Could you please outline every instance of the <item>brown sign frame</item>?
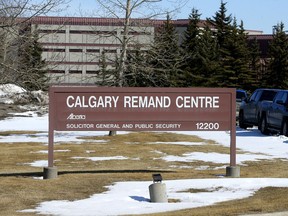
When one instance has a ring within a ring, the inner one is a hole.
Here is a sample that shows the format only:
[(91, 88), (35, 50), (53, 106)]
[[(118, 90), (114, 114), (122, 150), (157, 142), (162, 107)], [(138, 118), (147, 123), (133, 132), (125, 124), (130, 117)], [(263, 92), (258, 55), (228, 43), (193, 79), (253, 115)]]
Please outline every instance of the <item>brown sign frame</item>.
[(51, 86), (49, 89), (49, 126), (48, 149), (48, 167), (53, 167), (54, 155), (54, 131), (109, 131), (113, 130), (122, 131), (189, 131), (195, 130), (222, 131), (230, 130), (230, 166), (236, 166), (236, 89), (232, 88), (145, 88), (127, 87), (123, 88), (117, 87), (68, 86)]

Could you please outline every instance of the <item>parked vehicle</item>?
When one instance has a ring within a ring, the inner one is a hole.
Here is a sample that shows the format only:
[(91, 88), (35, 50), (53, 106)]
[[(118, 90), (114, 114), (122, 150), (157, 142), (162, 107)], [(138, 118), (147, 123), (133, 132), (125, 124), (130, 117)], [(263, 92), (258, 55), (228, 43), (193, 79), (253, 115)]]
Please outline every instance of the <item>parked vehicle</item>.
[(247, 97), (247, 92), (244, 90), (239, 90), (241, 89), (237, 90), (236, 91), (236, 120), (238, 120), (239, 116), (239, 114), (240, 106), (243, 100), (247, 99), (248, 95)]
[(283, 135), (287, 136), (288, 134), (288, 90), (282, 90), (277, 93), (272, 102), (267, 101), (263, 102), (262, 106), (260, 123), (259, 128), (262, 134), (267, 134), (271, 131), (272, 132), (278, 132)]
[(279, 90), (280, 89), (262, 89), (262, 88), (254, 91), (251, 96), (242, 102), (240, 106), (239, 115), (239, 124), (240, 128), (244, 128), (245, 129), (248, 127), (258, 126), (260, 121), (260, 117), (261, 103), (263, 101), (272, 101)]

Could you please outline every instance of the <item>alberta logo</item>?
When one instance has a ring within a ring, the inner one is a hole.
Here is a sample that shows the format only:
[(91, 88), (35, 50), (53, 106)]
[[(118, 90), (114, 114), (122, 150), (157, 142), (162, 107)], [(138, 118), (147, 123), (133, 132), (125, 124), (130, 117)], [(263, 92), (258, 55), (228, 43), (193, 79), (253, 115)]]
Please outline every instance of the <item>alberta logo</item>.
[(86, 115), (76, 115), (72, 113), (67, 117), (67, 120), (85, 120), (86, 119)]

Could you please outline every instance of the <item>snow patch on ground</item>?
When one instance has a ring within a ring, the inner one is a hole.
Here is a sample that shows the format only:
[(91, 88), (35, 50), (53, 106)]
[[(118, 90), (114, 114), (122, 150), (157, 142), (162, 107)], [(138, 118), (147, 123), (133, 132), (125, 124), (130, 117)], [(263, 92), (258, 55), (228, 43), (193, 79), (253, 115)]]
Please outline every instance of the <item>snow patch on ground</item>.
[[(51, 201), (43, 202), (34, 209), (28, 209), (21, 212), (29, 212), (62, 216), (77, 216), (82, 215), (85, 211), (85, 216), (124, 215), (129, 215), (146, 214), (160, 212), (165, 212), (211, 205), (221, 202), (245, 198), (251, 196), (261, 188), (270, 186), (275, 187), (288, 187), (288, 179), (253, 178), (249, 179), (222, 179), (198, 179), (176, 180), (169, 180), (165, 181), (168, 199), (175, 199), (180, 201), (175, 203), (150, 203), (149, 192), (148, 188), (151, 183), (150, 181), (134, 182), (117, 182), (113, 185), (107, 187), (108, 191), (100, 194), (93, 195), (89, 198), (80, 200), (72, 201), (65, 200), (59, 201)], [(202, 189), (207, 192), (194, 193), (190, 193), (188, 189)]]

